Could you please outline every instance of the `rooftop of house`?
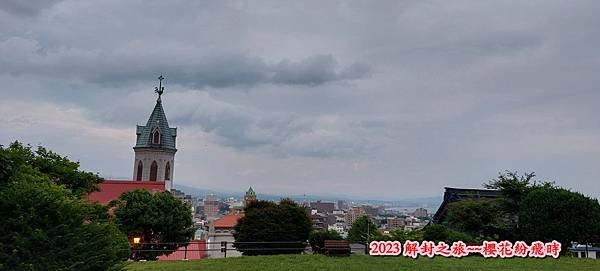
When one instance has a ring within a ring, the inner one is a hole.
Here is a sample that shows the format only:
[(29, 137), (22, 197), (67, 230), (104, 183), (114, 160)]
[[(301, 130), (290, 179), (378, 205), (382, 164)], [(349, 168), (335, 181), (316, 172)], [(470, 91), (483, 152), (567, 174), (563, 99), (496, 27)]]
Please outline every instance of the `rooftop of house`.
[(243, 218), (243, 214), (239, 214), (231, 213), (220, 218), (215, 220), (213, 223), (215, 229), (221, 228), (221, 229), (225, 228), (229, 229), (233, 229), (237, 224), (238, 221), (242, 216)]
[(104, 205), (108, 204), (111, 201), (119, 198), (121, 194), (128, 191), (132, 191), (138, 189), (145, 189), (151, 192), (161, 192), (165, 191), (165, 182), (157, 181), (144, 181), (122, 180), (106, 180), (99, 184), (100, 191), (95, 192), (91, 193), (87, 197), (89, 201), (93, 202), (97, 202)]

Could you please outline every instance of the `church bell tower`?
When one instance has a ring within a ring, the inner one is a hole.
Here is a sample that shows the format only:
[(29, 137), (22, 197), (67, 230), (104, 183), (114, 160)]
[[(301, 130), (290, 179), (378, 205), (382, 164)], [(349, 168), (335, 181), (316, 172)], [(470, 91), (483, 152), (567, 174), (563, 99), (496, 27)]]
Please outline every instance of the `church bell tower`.
[(164, 78), (161, 74), (159, 78), (159, 86), (154, 89), (158, 96), (156, 104), (145, 126), (137, 125), (136, 136), (136, 144), (133, 148), (135, 153), (133, 176), (134, 181), (165, 181), (165, 191), (170, 191), (172, 186), (174, 167), (174, 156), (177, 151), (176, 146), (176, 142), (177, 128), (170, 128), (162, 106), (161, 97), (164, 91), (162, 84)]

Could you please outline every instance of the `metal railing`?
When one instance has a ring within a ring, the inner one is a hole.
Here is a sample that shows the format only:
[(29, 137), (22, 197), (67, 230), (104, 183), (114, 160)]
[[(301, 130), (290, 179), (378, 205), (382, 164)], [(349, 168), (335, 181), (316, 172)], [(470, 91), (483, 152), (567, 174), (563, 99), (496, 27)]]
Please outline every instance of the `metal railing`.
[[(306, 253), (311, 251), (309, 244), (307, 242), (295, 241), (268, 241), (246, 242), (225, 241), (213, 242), (198, 242), (198, 246), (191, 247), (189, 246), (196, 242), (192, 241), (193, 242), (179, 243), (174, 242), (152, 243), (141, 243), (133, 244), (131, 248), (132, 256), (139, 253), (164, 252), (172, 252), (164, 255), (168, 256), (180, 251), (183, 251), (183, 260), (188, 260), (188, 252), (207, 252), (216, 251), (221, 253), (225, 259), (228, 251), (236, 251), (240, 252), (249, 251), (297, 251)], [(243, 246), (245, 245), (256, 245), (254, 246)]]

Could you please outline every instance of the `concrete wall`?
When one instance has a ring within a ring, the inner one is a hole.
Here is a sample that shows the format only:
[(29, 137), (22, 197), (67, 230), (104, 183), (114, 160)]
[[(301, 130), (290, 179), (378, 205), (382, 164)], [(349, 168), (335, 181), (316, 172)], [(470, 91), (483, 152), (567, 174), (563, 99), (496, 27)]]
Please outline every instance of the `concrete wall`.
[(232, 244), (235, 240), (231, 233), (217, 233), (213, 234), (209, 234), (209, 238), (207, 244), (207, 248), (212, 250), (207, 251), (207, 258), (222, 258), (226, 255), (220, 251), (222, 241), (227, 241), (228, 243), (227, 257), (239, 257), (243, 255), (239, 251), (235, 250)]

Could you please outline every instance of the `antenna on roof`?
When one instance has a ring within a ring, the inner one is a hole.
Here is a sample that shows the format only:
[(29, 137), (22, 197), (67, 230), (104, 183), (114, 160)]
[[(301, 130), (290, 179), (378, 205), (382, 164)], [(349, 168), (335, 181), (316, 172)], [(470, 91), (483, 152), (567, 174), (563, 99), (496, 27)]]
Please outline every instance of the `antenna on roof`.
[(159, 81), (159, 86), (157, 87), (155, 87), (155, 92), (159, 94), (158, 101), (162, 100), (161, 99), (161, 95), (162, 95), (164, 91), (164, 87), (162, 85), (162, 80), (164, 80), (165, 79), (162, 74), (158, 77)]

